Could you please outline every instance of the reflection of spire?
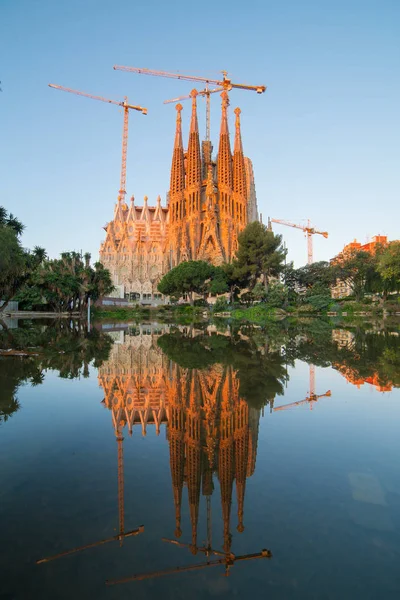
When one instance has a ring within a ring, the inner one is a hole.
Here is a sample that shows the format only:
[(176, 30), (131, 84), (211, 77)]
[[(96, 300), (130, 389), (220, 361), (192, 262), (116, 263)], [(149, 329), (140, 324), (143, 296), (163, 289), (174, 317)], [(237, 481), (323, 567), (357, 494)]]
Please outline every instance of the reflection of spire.
[(200, 437), (201, 417), (199, 408), (196, 401), (196, 383), (193, 378), (191, 383), (189, 400), (191, 405), (187, 408), (186, 419), (186, 458), (187, 481), (191, 523), (192, 531), (192, 554), (197, 553), (197, 530), (199, 507), (201, 480), (201, 448)]
[(244, 499), (246, 482), (248, 454), (249, 431), (248, 416), (249, 408), (246, 401), (240, 400), (239, 406), (236, 408), (235, 415), (235, 465), (236, 487), (238, 518), (238, 524), (237, 529), (240, 533), (244, 531), (243, 517), (244, 509)]
[[(169, 380), (169, 385), (168, 398), (169, 402), (168, 415), (169, 419), (168, 436), (170, 451), (170, 463), (173, 491), (175, 510), (175, 537), (181, 537), (181, 511), (182, 491), (184, 479), (184, 466), (185, 450), (184, 437), (185, 415), (180, 395), (178, 392), (176, 384), (178, 379), (178, 373), (179, 367), (175, 367), (175, 377), (172, 377), (173, 372), (171, 369), (171, 378)], [(172, 370), (172, 362), (170, 366)]]
[(222, 512), (224, 524), (224, 551), (229, 554), (231, 545), (230, 522), (230, 515), (232, 499), (232, 490), (234, 474), (234, 456), (233, 433), (233, 414), (231, 401), (232, 395), (232, 389), (231, 380), (232, 370), (228, 368), (228, 375), (224, 383), (222, 394), (222, 403), (220, 420), (221, 424), (220, 436), (219, 455), (218, 473), (221, 491), (221, 496)]
[(123, 442), (124, 438), (121, 431), (118, 430), (116, 433), (116, 438), (118, 445), (118, 495), (119, 517), (119, 529), (121, 537), (120, 542), (121, 547), (122, 545), (124, 530), (124, 479), (123, 456)]

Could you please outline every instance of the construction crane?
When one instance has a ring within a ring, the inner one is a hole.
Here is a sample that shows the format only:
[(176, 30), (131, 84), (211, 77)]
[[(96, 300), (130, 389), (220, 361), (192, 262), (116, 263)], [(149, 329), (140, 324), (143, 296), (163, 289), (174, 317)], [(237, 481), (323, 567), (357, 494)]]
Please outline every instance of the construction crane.
[(145, 573), (134, 575), (119, 579), (111, 580), (106, 580), (106, 585), (110, 586), (113, 585), (154, 578), (172, 574), (203, 569), (209, 567), (225, 565), (225, 575), (228, 576), (230, 568), (237, 562), (265, 558), (272, 559), (272, 554), (270, 550), (264, 549), (259, 553), (249, 554), (237, 556), (231, 553), (226, 554), (223, 558), (208, 561), (204, 563), (200, 563), (184, 566), (180, 566), (164, 570)]
[[(227, 71), (222, 71), (223, 76), (222, 80), (218, 80), (202, 77), (162, 71), (115, 65), (113, 69), (160, 77), (179, 79), (186, 81), (201, 82), (206, 84), (205, 89), (197, 93), (206, 97), (206, 140), (209, 141), (210, 137), (210, 94), (223, 90), (230, 91), (233, 89), (239, 89), (258, 92), (256, 93), (261, 94), (267, 90), (265, 85), (254, 86), (234, 83), (227, 76)], [(191, 97), (189, 96), (182, 96), (184, 97), (165, 101), (167, 103), (179, 101)], [(208, 89), (210, 84), (218, 86), (218, 88), (213, 90)]]
[(299, 229), (303, 231), (306, 235), (307, 239), (308, 261), (308, 265), (313, 263), (313, 245), (312, 236), (315, 234), (321, 234), (324, 238), (328, 238), (328, 232), (323, 232), (318, 230), (311, 226), (309, 218), (307, 221), (307, 225), (305, 226), (292, 223), (284, 220), (276, 219), (272, 219), (268, 218), (268, 227), (271, 228), (270, 223), (275, 223)]
[[(198, 91), (198, 95), (206, 97), (206, 141), (210, 141), (210, 94), (222, 91), (226, 88), (220, 87), (210, 90), (207, 83), (205, 89)], [(183, 100), (191, 98), (190, 94), (180, 97), (164, 101), (164, 104), (174, 103)], [(233, 88), (228, 88), (229, 90)]]
[(329, 390), (323, 394), (319, 395), (315, 394), (315, 365), (309, 364), (309, 393), (305, 399), (303, 400), (280, 406), (273, 409), (274, 411), (278, 411), (293, 408), (297, 406), (303, 405), (308, 403), (310, 407), (310, 410), (312, 410), (313, 405), (319, 398), (331, 396), (331, 391)]
[(123, 435), (119, 424), (115, 423), (114, 422), (115, 428), (116, 440), (118, 444), (118, 501), (119, 523), (119, 533), (115, 536), (85, 545), (74, 548), (36, 561), (36, 564), (41, 564), (82, 551), (103, 545), (110, 542), (119, 541), (121, 546), (125, 538), (136, 536), (144, 532), (144, 526), (142, 525), (135, 529), (125, 532), (124, 523), (124, 480), (123, 457)]
[(49, 87), (93, 99), (123, 107), (124, 111), (122, 144), (122, 156), (121, 167), (120, 188), (118, 198), (119, 201), (123, 201), (126, 193), (126, 166), (127, 158), (128, 136), (129, 110), (135, 110), (140, 112), (145, 115), (147, 115), (147, 108), (129, 104), (126, 96), (123, 102), (109, 99), (68, 88), (54, 84), (49, 84)]

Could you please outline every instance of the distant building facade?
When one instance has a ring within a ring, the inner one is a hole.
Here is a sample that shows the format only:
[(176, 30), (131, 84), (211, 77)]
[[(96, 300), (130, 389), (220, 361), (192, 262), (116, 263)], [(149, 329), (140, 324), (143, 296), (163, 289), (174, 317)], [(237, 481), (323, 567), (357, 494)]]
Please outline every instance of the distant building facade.
[(222, 92), (222, 111), (218, 153), (216, 159), (212, 158), (213, 148), (211, 141), (207, 140), (200, 143), (197, 114), (197, 90), (191, 92), (192, 104), (190, 127), (187, 151), (183, 148), (181, 106), (177, 105), (176, 128), (167, 205), (163, 207), (159, 196), (155, 206), (149, 206), (147, 196), (143, 206), (137, 207), (132, 197), (129, 207), (121, 198), (117, 203), (112, 221), (105, 226), (106, 236), (100, 247), (100, 261), (110, 272), (119, 295), (134, 300), (149, 302), (162, 299), (156, 288), (162, 277), (168, 270), (186, 260), (206, 260), (216, 265), (233, 260), (238, 246), (237, 237), (247, 223), (258, 219), (257, 203), (252, 162), (243, 153), (240, 124), (240, 108), (235, 109), (235, 132), (233, 153), (231, 149), (228, 125), (228, 93)]

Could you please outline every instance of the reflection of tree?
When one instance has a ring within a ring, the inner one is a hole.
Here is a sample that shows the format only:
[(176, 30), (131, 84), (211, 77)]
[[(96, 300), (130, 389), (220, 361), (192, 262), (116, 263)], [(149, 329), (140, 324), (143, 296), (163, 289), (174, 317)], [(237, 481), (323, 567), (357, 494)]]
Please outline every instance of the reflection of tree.
[(331, 366), (339, 371), (350, 381), (355, 384), (360, 385), (365, 382), (372, 383), (383, 391), (396, 387), (400, 387), (400, 339), (398, 332), (387, 329), (383, 329), (378, 332), (361, 328), (345, 329), (334, 329), (327, 323), (310, 329), (308, 325), (297, 328), (297, 336), (291, 338), (292, 342), (288, 345), (287, 349), (291, 359), (297, 358), (318, 366)]
[(286, 377), (285, 359), (278, 346), (272, 347), (268, 338), (264, 335), (262, 345), (259, 340), (249, 334), (245, 336), (239, 333), (227, 335), (200, 333), (194, 336), (186, 331), (177, 331), (162, 336), (158, 340), (158, 345), (169, 358), (181, 366), (190, 369), (204, 369), (217, 363), (226, 366), (230, 365), (233, 369), (239, 382), (239, 390), (240, 396), (248, 401), (251, 405), (259, 408), (268, 403), (272, 403), (275, 396), (283, 394), (284, 384)]
[[(40, 385), (44, 379), (44, 373), (47, 369), (59, 371), (59, 377), (68, 378), (89, 377), (89, 364), (93, 361), (94, 366), (98, 367), (108, 356), (112, 343), (111, 338), (94, 329), (89, 333), (72, 322), (58, 322), (51, 326), (41, 324), (33, 327), (28, 324), (17, 329), (4, 329), (0, 331), (0, 348), (4, 349), (3, 357), (0, 354), (0, 378), (2, 385), (0, 392), (0, 421), (6, 421), (20, 406), (17, 396), (18, 388), (25, 383), (32, 385)], [(7, 356), (6, 350), (21, 351), (21, 356)]]

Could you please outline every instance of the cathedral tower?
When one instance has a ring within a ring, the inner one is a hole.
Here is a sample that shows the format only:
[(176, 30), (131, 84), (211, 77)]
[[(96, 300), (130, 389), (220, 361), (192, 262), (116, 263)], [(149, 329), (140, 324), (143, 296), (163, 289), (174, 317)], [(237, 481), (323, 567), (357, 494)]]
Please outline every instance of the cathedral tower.
[(188, 144), (186, 153), (183, 145), (182, 124), (182, 104), (176, 104), (176, 123), (167, 206), (162, 208), (160, 196), (154, 207), (149, 204), (146, 196), (142, 206), (136, 206), (132, 198), (129, 208), (122, 200), (116, 204), (113, 219), (105, 226), (106, 237), (100, 248), (100, 260), (110, 272), (118, 295), (143, 304), (152, 304), (164, 301), (157, 289), (158, 283), (168, 270), (184, 261), (191, 260), (205, 260), (216, 265), (232, 261), (236, 254), (239, 234), (247, 224), (258, 218), (253, 169), (250, 159), (244, 156), (241, 137), (240, 108), (235, 109), (235, 128), (233, 154), (231, 149), (228, 119), (229, 96), (225, 90), (221, 93), (222, 105), (220, 131), (217, 157), (212, 157), (213, 147), (210, 140), (200, 141), (197, 111), (197, 90), (192, 90), (190, 97), (192, 102)]

